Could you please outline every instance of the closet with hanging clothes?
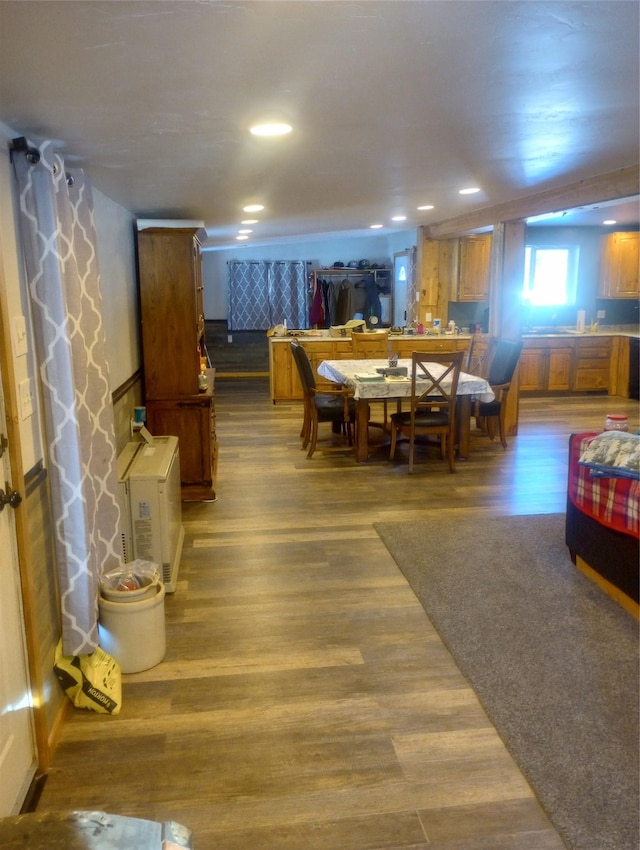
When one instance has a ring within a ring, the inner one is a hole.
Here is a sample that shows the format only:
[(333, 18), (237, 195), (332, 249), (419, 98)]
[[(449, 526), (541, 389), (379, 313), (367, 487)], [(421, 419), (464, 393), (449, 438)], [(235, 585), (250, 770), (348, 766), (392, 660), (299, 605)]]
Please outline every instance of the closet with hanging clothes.
[(377, 317), (377, 326), (388, 326), (391, 320), (392, 280), (390, 268), (374, 266), (359, 269), (346, 267), (317, 269), (311, 275), (310, 309), (309, 318), (311, 327), (324, 328), (343, 325), (352, 318), (364, 318), (368, 325), (371, 317)]

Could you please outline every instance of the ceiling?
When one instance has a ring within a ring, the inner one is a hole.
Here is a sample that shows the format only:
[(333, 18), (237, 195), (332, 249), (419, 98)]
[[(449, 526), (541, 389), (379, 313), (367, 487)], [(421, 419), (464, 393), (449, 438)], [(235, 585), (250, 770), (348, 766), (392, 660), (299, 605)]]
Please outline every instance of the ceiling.
[[(639, 158), (639, 4), (633, 0), (570, 2), (535, 0), (403, 0), (335, 2), (256, 0), (117, 2), (9, 2), (0, 2), (0, 123), (35, 142), (53, 138), (68, 164), (84, 166), (99, 190), (140, 217), (203, 220), (211, 248), (235, 245), (245, 203), (265, 204), (248, 244), (371, 232), (370, 224), (384, 224), (381, 232), (427, 225), (636, 164)], [(247, 131), (251, 123), (268, 116), (288, 121), (294, 129), (288, 137), (258, 140)], [(638, 200), (616, 210), (617, 223), (638, 223)], [(602, 210), (584, 210), (571, 223), (602, 223)], [(460, 196), (459, 188), (479, 186), (477, 195)], [(420, 204), (434, 204), (432, 211), (417, 211)]]

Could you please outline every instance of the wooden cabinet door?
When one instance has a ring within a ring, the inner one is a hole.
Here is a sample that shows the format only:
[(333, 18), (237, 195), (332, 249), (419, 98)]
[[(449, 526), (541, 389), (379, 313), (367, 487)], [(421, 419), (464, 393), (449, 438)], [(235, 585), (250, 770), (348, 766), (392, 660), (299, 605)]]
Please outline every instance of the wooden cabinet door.
[(576, 357), (574, 387), (575, 391), (588, 391), (609, 390), (610, 372), (612, 349), (612, 338), (598, 339), (580, 339), (576, 341)]
[(606, 298), (638, 298), (640, 294), (639, 272), (640, 254), (640, 235), (637, 231), (613, 233), (606, 238), (604, 246), (599, 295)]
[(209, 394), (190, 398), (147, 400), (147, 427), (153, 435), (177, 435), (179, 442), (181, 478), (184, 499), (190, 488), (197, 488), (197, 498), (213, 498), (214, 493), (213, 468), (214, 464), (212, 398)]
[(270, 342), (270, 382), (271, 398), (273, 402), (288, 400), (294, 398), (302, 398), (302, 390), (289, 344), (282, 342)]
[(573, 357), (573, 353), (572, 349), (566, 349), (562, 348), (556, 349), (551, 348), (548, 352), (547, 377), (545, 389), (552, 391), (569, 390), (571, 387), (571, 378)]
[[(333, 357), (335, 348), (334, 343), (330, 340), (324, 340), (307, 343), (303, 341), (302, 343), (310, 359), (317, 386), (320, 391), (323, 387), (334, 388), (334, 390), (336, 385), (317, 375), (317, 368), (323, 360), (337, 359)], [(300, 388), (300, 398), (303, 396)]]
[(435, 336), (416, 335), (412, 337), (406, 337), (396, 340), (392, 340), (392, 347), (394, 352), (397, 351), (400, 358), (411, 358), (413, 351), (422, 352), (447, 353), (459, 350), (464, 350), (468, 344), (468, 340), (458, 340), (456, 337), (447, 335)]
[(460, 253), (458, 287), (458, 301), (487, 301), (489, 290), (491, 235), (477, 236), (463, 237), (460, 241)]
[(519, 362), (519, 387), (521, 391), (541, 391), (545, 389), (546, 379), (546, 366), (545, 349), (530, 348), (522, 350)]
[(352, 359), (354, 355), (353, 354), (352, 344), (350, 340), (337, 340), (333, 345), (333, 350), (332, 359), (340, 360), (341, 359)]
[(204, 331), (199, 243), (193, 229), (163, 229), (157, 228), (138, 232), (138, 269), (145, 390), (146, 399), (196, 394), (198, 390), (198, 375), (200, 371), (200, 345)]

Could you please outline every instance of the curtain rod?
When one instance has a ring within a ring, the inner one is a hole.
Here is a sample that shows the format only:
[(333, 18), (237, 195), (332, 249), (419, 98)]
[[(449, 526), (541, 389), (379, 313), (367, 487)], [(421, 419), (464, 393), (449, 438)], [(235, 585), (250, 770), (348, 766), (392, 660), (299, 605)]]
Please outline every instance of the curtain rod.
[(40, 153), (38, 149), (33, 147), (28, 144), (27, 139), (24, 137), (18, 137), (12, 140), (10, 144), (10, 153), (12, 157), (13, 152), (24, 152), (26, 155), (28, 160), (33, 164), (37, 164), (40, 160)]

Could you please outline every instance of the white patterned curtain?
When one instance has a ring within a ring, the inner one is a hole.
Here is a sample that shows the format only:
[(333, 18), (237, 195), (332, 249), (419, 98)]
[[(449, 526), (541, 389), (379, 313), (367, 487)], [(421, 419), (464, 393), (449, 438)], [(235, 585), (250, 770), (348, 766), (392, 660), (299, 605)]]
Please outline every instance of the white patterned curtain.
[(303, 261), (229, 261), (227, 322), (229, 330), (266, 330), (276, 324), (286, 321), (290, 328), (306, 328), (308, 323), (307, 292), (307, 263)]
[(91, 189), (81, 170), (65, 170), (63, 159), (54, 153), (52, 142), (44, 142), (38, 150), (14, 150), (12, 155), (19, 188), (22, 241), (41, 379), (50, 486), (54, 521), (63, 633), (63, 652), (68, 655), (89, 654), (98, 646), (98, 599), (100, 574), (123, 561), (117, 493), (115, 435), (102, 320), (102, 303), (96, 253)]

